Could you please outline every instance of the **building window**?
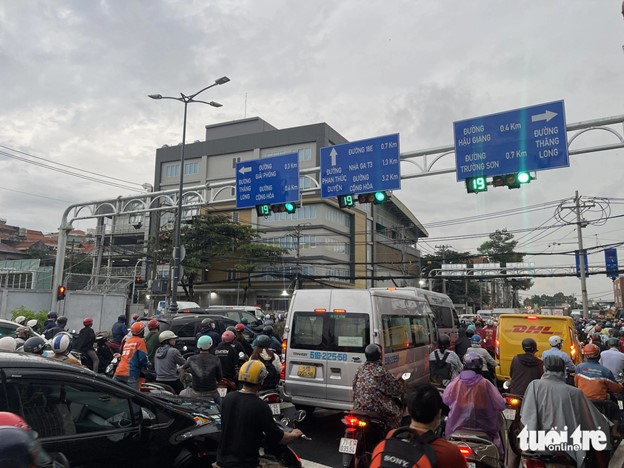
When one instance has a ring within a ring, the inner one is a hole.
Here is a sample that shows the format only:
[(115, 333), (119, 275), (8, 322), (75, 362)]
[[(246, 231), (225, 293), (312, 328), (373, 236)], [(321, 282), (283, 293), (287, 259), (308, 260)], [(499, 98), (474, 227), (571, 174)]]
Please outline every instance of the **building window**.
[(242, 160), (241, 159), (240, 157), (236, 157), (232, 159), (232, 168), (235, 169), (237, 164), (238, 163)]
[(317, 211), (316, 206), (304, 206), (298, 208), (294, 214), (282, 213), (276, 213), (269, 216), (268, 221), (276, 221), (295, 220), (312, 219), (316, 219), (317, 215)]
[(298, 154), (299, 160), (300, 162), (305, 161), (310, 161), (311, 159), (311, 149), (309, 148), (302, 148), (298, 150)]
[(195, 174), (199, 174), (199, 162), (195, 161), (197, 162), (191, 162), (185, 163), (185, 169), (184, 174), (187, 175)]
[(325, 211), (325, 220), (347, 227), (351, 227), (351, 215), (339, 210), (332, 207), (328, 207)]
[(170, 163), (165, 166), (165, 177), (179, 177), (180, 173), (180, 164), (178, 163)]

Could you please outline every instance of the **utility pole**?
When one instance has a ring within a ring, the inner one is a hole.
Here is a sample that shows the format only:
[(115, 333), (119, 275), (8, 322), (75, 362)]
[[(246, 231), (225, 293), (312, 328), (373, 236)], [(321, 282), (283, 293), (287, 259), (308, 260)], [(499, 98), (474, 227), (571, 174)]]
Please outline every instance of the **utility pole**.
[(295, 275), (294, 290), (300, 289), (300, 259), (301, 243), (302, 231), (304, 226), (307, 226), (311, 223), (302, 223), (296, 225), (293, 233), (287, 235), (296, 238), (295, 248), (296, 256), (296, 268)]
[(579, 264), (581, 285), (583, 314), (583, 318), (589, 318), (589, 311), (586, 278), (586, 268), (582, 232), (582, 228), (587, 226), (589, 224), (581, 218), (581, 210), (585, 211), (587, 209), (594, 207), (596, 203), (590, 202), (581, 202), (581, 198), (578, 193), (579, 192), (575, 190), (574, 205), (570, 206), (561, 206), (562, 209), (574, 210), (576, 214), (577, 233), (579, 250)]
[[(447, 249), (451, 247), (450, 245), (443, 245), (439, 246), (437, 244), (434, 248), (439, 249), (442, 251), (442, 264), (446, 263), (445, 262), (446, 254)], [(442, 282), (442, 293), (446, 295), (446, 278), (445, 280), (443, 275)]]

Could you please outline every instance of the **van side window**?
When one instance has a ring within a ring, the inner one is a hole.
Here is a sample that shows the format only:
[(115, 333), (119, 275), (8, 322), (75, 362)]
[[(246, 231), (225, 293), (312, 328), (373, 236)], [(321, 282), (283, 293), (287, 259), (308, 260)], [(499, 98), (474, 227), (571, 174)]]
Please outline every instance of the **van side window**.
[(385, 352), (394, 352), (419, 346), (429, 344), (431, 335), (430, 326), (426, 316), (406, 315), (383, 315), (382, 320), (384, 347)]
[(430, 305), (436, 319), (437, 324), (439, 328), (453, 328), (454, 324), (453, 319), (453, 311), (451, 308), (438, 305), (432, 304)]

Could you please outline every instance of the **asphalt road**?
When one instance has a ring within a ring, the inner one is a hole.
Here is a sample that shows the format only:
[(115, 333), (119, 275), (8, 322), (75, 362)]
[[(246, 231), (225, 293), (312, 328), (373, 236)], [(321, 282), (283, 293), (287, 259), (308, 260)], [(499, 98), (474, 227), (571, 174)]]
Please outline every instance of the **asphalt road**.
[[(339, 443), (340, 439), (344, 433), (344, 426), (341, 421), (343, 412), (317, 409), (297, 426), (303, 433), (312, 438), (312, 441), (302, 440), (296, 441), (290, 445), (293, 449), (302, 459), (307, 460), (323, 465), (331, 467), (341, 467), (342, 457), (338, 450)], [(308, 466), (304, 461), (304, 468)]]

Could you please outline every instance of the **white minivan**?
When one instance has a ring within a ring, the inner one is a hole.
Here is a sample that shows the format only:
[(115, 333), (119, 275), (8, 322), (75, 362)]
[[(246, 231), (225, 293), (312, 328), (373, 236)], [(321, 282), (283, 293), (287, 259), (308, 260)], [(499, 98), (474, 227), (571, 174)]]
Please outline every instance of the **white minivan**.
[(427, 301), (407, 291), (383, 290), (310, 289), (294, 291), (285, 326), (283, 347), (285, 351), (280, 387), (283, 397), (297, 405), (350, 411), (353, 400), (352, 384), (357, 369), (366, 361), (364, 350), (371, 341), (382, 346), (383, 364), (397, 377), (406, 372), (412, 373), (408, 384), (429, 381), (429, 355), (433, 348), (437, 334), (434, 319)]

